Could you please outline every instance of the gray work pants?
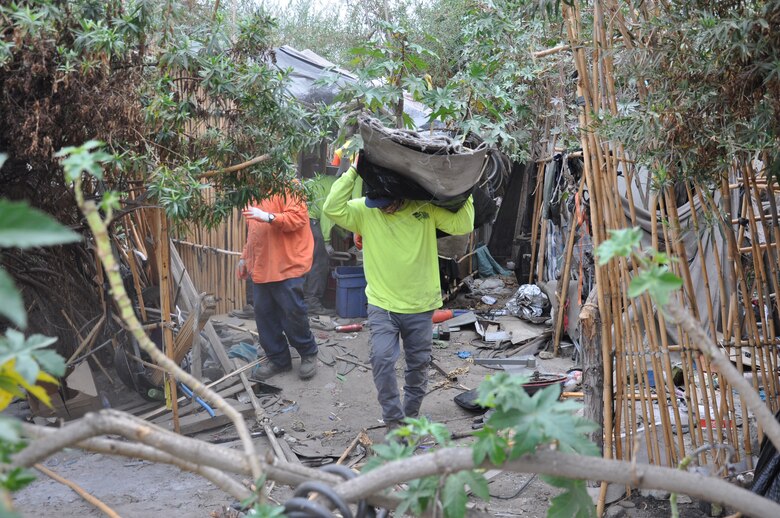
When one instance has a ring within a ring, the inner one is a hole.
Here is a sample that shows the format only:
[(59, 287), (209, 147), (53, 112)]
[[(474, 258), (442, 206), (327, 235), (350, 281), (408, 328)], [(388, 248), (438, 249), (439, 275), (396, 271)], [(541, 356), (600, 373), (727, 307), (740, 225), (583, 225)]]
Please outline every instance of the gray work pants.
[[(431, 360), (432, 338), (432, 311), (412, 314), (403, 314), (391, 312), (369, 304), (368, 309), (368, 318), (371, 330), (371, 366), (384, 422), (401, 420), (405, 417), (418, 417), (427, 385), (427, 372)], [(400, 354), (400, 345), (399, 338), (403, 340), (406, 368), (404, 374), (404, 400), (402, 405), (395, 370), (395, 366)]]

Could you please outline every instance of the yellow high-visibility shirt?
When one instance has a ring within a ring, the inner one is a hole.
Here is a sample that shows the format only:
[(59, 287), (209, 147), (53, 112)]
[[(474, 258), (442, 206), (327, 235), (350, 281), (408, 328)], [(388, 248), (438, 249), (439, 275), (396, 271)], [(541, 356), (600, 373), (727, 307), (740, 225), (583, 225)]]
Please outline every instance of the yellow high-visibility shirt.
[(322, 209), (337, 225), (362, 235), (364, 268), (367, 282), (366, 293), (369, 303), (389, 311), (406, 314), (426, 312), (442, 306), (436, 234), (436, 228), (453, 235), (465, 234), (473, 231), (474, 209), (472, 196), (456, 213), (424, 201), (406, 200), (401, 208), (391, 215), (375, 208), (368, 208), (365, 204), (365, 198), (351, 199), (353, 188), (358, 176), (354, 168), (350, 168), (333, 185)]

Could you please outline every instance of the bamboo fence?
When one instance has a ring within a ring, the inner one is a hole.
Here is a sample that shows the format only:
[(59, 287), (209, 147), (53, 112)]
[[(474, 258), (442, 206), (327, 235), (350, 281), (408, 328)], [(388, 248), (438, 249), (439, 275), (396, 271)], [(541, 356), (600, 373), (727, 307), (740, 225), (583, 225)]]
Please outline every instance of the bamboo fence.
[[(636, 267), (624, 258), (595, 267), (596, 292), (602, 325), (601, 338), (604, 373), (604, 457), (675, 467), (693, 451), (701, 451), (694, 460), (719, 468), (742, 460), (746, 469), (751, 467), (761, 433), (737, 393), (717, 374), (680, 327), (668, 322), (646, 294), (637, 298), (628, 297), (628, 287)], [(734, 157), (732, 171), (717, 187), (689, 184), (683, 194), (692, 207), (689, 226), (681, 227), (677, 196), (670, 187), (648, 194), (650, 214), (656, 213), (650, 233), (653, 248), (677, 257), (671, 268), (684, 282), (672, 303), (683, 305), (707, 323), (708, 334), (750, 379), (774, 412), (778, 409), (777, 298), (780, 287), (780, 229), (773, 182), (764, 174), (766, 159), (757, 167), (750, 157)], [(613, 56), (616, 42), (609, 35), (622, 33), (619, 44), (631, 47), (645, 44), (643, 38), (631, 37), (629, 29), (639, 19), (653, 17), (652, 6), (642, 2), (636, 12), (613, 0), (605, 0), (592, 2), (593, 27), (584, 28), (579, 3), (562, 4), (568, 44), (578, 74), (579, 126), (584, 166), (584, 184), (590, 198), (590, 228), (594, 248), (609, 237), (609, 231), (637, 226), (637, 212), (631, 186), (640, 172), (619, 143), (602, 139), (592, 128), (600, 114), (618, 115)], [(531, 277), (543, 282), (548, 220), (541, 217), (545, 164), (539, 162), (539, 177), (535, 194)], [(704, 291), (710, 296), (697, 299), (696, 290), (701, 288), (693, 278), (683, 236), (698, 235), (692, 260), (702, 261), (709, 237), (722, 235), (723, 246), (712, 246), (712, 264), (701, 264)], [(563, 280), (583, 274), (571, 266), (574, 242), (582, 232), (575, 232), (573, 220), (569, 232), (563, 232), (565, 243)], [(627, 208), (621, 199), (619, 173), (625, 178)], [(555, 348), (561, 335), (561, 318), (556, 321)], [(639, 85), (640, 100), (646, 96), (646, 85)], [(568, 285), (567, 281), (559, 287), (559, 301)]]

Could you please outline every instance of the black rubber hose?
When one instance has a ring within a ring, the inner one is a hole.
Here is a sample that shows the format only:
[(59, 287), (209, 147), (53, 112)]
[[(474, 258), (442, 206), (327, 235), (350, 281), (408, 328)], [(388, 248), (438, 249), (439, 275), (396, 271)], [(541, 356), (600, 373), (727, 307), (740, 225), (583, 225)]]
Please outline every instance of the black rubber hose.
[(335, 491), (332, 487), (322, 482), (316, 481), (308, 481), (299, 485), (295, 491), (294, 496), (299, 497), (305, 497), (312, 492), (317, 493), (330, 501), (332, 505), (336, 507), (341, 513), (344, 518), (355, 518), (346, 501), (339, 495)]
[[(350, 480), (358, 475), (346, 466), (338, 464), (330, 464), (321, 467), (320, 470), (329, 473), (337, 475), (346, 480)], [(355, 518), (367, 518), (369, 510), (367, 502), (363, 499), (359, 501)]]
[(353, 471), (344, 465), (338, 464), (327, 464), (329, 465), (322, 466), (319, 470), (329, 473), (334, 474), (339, 476), (345, 480), (349, 480), (356, 477), (358, 475)]
[(290, 517), (323, 518), (332, 518), (332, 514), (329, 510), (317, 503), (301, 497), (295, 497), (284, 503), (285, 514)]

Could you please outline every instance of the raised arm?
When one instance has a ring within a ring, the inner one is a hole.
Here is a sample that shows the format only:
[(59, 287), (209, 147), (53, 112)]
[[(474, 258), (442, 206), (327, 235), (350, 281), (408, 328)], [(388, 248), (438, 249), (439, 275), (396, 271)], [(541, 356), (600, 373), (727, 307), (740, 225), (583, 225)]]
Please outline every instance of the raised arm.
[(455, 213), (440, 207), (434, 207), (433, 212), (437, 228), (451, 235), (460, 235), (470, 233), (474, 228), (474, 212), (473, 197), (470, 195), (465, 204)]
[(304, 200), (300, 197), (291, 195), (289, 192), (286, 197), (281, 198), (282, 211), (273, 213), (275, 218), (272, 224), (280, 229), (284, 232), (290, 232), (295, 231), (309, 224), (309, 220), (308, 209)]
[(353, 232), (360, 232), (360, 211), (357, 206), (349, 203), (351, 198), (354, 185), (358, 177), (356, 170), (354, 168), (350, 168), (334, 183), (323, 207), (323, 212), (337, 225)]

